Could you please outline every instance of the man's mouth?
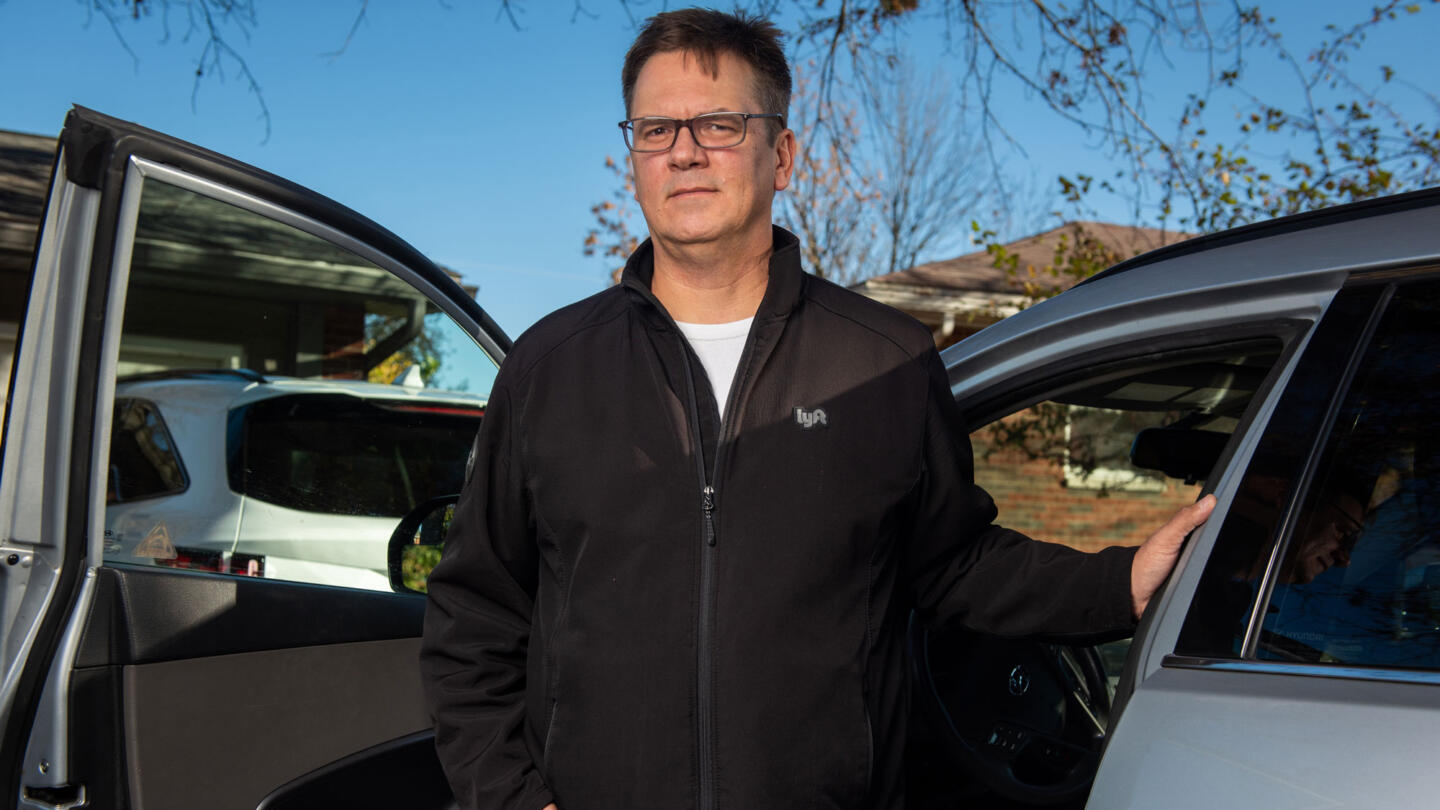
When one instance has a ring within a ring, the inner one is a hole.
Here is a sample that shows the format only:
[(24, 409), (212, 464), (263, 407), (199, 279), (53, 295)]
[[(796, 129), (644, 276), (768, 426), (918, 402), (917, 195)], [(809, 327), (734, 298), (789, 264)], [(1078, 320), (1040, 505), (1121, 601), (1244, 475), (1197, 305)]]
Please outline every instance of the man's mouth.
[(675, 198), (702, 194), (713, 193), (715, 189), (703, 187), (691, 187), (689, 188), (683, 188), (672, 191), (669, 196)]

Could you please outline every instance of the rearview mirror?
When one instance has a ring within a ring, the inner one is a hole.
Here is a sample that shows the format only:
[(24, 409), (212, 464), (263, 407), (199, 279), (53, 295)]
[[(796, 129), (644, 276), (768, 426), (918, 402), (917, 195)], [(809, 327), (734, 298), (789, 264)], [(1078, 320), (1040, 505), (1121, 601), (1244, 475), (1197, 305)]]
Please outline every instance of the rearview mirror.
[(1132, 464), (1141, 469), (1158, 471), (1170, 477), (1181, 479), (1190, 484), (1205, 480), (1214, 468), (1230, 437), (1221, 432), (1168, 427), (1142, 429), (1134, 439), (1130, 455)]
[(390, 538), (387, 551), (389, 581), (393, 591), (404, 593), (427, 593), (426, 583), (430, 572), (439, 561), (445, 539), (459, 495), (451, 494), (430, 499), (418, 505), (403, 517)]

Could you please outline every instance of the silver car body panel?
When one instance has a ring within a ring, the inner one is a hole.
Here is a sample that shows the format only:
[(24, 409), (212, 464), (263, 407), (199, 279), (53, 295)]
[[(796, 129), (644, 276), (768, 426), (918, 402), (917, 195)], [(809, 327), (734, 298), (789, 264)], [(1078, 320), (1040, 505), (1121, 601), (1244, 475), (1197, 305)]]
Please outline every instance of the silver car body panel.
[[(106, 481), (104, 476), (91, 476), (87, 507), (88, 523), (84, 532), (86, 568), (80, 590), (44, 686), (24, 760), (25, 783), (26, 787), (58, 787), (70, 784), (68, 707), (71, 675), (95, 593), (97, 568), (102, 561)], [(127, 170), (117, 221), (114, 253), (110, 267), (111, 279), (104, 323), (103, 351), (100, 356), (96, 392), (97, 403), (113, 403), (118, 349), (123, 323), (125, 296), (124, 280), (128, 277), (140, 205), (142, 173), (133, 164)], [(112, 418), (110, 408), (97, 408), (94, 413), (94, 441), (91, 447), (91, 470), (106, 470)], [(21, 807), (49, 808), (55, 805), (35, 802), (22, 794)], [(93, 236), (94, 227), (84, 232)]]
[[(1440, 742), (1440, 698), (1434, 673), (1355, 670), (1265, 662), (1207, 662), (1171, 656), (1221, 520), (1195, 531), (1132, 651), (1137, 665), (1134, 689), (1114, 726), (1088, 806), (1092, 808), (1407, 808), (1429, 805), (1440, 792), (1440, 773), (1428, 766), (1428, 755)], [(1289, 344), (1269, 387), (1231, 443), (1229, 467), (1209, 484), (1218, 499), (1217, 515), (1224, 513), (1310, 333), (1337, 290), (1354, 274), (1440, 264), (1440, 208), (1432, 206), (1338, 221), (1236, 241), (1149, 262), (1093, 280), (990, 327), (944, 352), (952, 389), (962, 408), (988, 421), (1040, 399), (1045, 377), (1081, 369), (1089, 362), (1222, 342), (1232, 335), (1272, 334)]]
[(52, 183), (49, 208), (41, 235), (14, 374), (12, 401), (0, 483), (0, 607), (4, 619), (0, 632), (0, 724), (7, 721), (23, 670), (55, 588), (65, 547), (73, 426), (85, 298), (74, 291), (85, 289), (91, 264), (92, 241), (100, 199), (99, 192), (77, 186), (58, 176)]

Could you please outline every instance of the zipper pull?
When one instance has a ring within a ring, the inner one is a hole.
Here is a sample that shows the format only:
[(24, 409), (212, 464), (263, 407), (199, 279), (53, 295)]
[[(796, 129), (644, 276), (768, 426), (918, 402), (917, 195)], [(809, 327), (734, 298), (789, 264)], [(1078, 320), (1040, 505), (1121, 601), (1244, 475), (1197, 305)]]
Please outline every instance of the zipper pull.
[(706, 485), (702, 491), (702, 508), (704, 515), (707, 545), (714, 547), (716, 543), (716, 534), (713, 521), (713, 514), (715, 506), (714, 497), (715, 492), (713, 486)]

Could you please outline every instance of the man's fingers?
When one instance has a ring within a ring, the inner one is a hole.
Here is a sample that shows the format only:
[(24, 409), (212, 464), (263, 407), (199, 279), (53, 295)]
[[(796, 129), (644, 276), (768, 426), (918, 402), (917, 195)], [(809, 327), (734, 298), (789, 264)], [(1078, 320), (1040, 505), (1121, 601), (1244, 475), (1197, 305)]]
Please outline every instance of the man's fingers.
[(1217, 501), (1213, 494), (1208, 494), (1196, 502), (1180, 509), (1156, 532), (1156, 536), (1177, 545), (1188, 534), (1207, 520), (1212, 513)]
[(1181, 543), (1188, 534), (1206, 521), (1214, 509), (1217, 500), (1213, 494), (1208, 494), (1198, 501), (1179, 510), (1139, 548), (1132, 564), (1131, 579), (1133, 606), (1137, 618), (1142, 614), (1150, 599), (1169, 575), (1178, 557)]

